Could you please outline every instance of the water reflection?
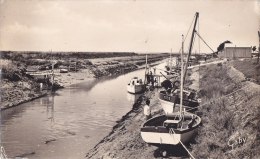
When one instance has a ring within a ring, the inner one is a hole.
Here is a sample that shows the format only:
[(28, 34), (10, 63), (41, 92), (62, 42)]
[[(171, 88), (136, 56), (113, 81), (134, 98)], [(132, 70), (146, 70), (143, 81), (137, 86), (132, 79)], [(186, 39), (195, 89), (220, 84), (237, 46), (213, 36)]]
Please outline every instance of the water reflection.
[(46, 105), (46, 110), (48, 120), (49, 119), (51, 119), (51, 122), (54, 122), (54, 96), (56, 95), (52, 94), (46, 98), (41, 98), (40, 102), (42, 106), (43, 105)]

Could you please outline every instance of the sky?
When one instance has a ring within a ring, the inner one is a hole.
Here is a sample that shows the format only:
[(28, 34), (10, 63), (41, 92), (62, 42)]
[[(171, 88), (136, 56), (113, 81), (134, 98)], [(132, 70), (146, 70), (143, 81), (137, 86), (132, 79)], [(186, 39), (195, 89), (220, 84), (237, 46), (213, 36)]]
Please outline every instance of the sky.
[[(169, 51), (177, 52), (181, 49), (182, 34), (186, 35), (196, 12), (199, 12), (198, 31), (201, 36), (213, 50), (216, 50), (219, 44), (226, 40), (233, 42), (228, 46), (259, 46), (259, 41), (257, 31), (260, 30), (260, 0), (73, 0), (0, 0), (0, 50), (23, 51), (74, 51), (129, 52), (171, 52)], [(196, 38), (194, 49), (195, 52), (212, 52), (209, 48)], [(185, 51), (188, 50), (190, 38), (189, 35), (185, 43)]]

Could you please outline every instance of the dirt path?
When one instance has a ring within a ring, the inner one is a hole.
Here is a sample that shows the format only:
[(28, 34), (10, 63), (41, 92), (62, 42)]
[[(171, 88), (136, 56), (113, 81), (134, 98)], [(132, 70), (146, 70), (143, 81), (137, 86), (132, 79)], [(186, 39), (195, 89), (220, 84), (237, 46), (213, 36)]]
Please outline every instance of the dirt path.
[(200, 81), (199, 77), (200, 79), (199, 71), (199, 67), (196, 67), (192, 69), (192, 73), (190, 77), (190, 78), (192, 81), (192, 83), (189, 87), (192, 89), (197, 90), (195, 91), (199, 90), (199, 79)]

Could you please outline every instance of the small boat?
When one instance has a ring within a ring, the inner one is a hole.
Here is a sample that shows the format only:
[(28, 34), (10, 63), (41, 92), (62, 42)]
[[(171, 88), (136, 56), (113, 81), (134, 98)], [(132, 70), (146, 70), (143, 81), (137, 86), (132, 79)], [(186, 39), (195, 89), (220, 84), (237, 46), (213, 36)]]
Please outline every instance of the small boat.
[[(176, 89), (174, 92), (162, 91), (160, 91), (159, 96), (159, 100), (163, 109), (166, 114), (172, 113), (178, 111), (180, 107), (180, 89)], [(199, 102), (194, 91), (191, 91), (183, 90), (183, 107), (186, 109), (190, 109), (195, 110), (195, 109), (199, 104)]]
[(201, 122), (201, 118), (197, 115), (185, 111), (181, 114), (178, 112), (172, 113), (172, 114), (156, 116), (157, 117), (152, 118), (145, 122), (141, 128), (141, 136), (142, 138), (145, 142), (155, 146), (170, 145), (177, 145), (181, 143), (179, 142), (186, 143), (193, 137), (195, 131), (199, 126)]
[(135, 77), (131, 79), (127, 86), (127, 91), (130, 93), (135, 94), (142, 93), (145, 89), (145, 85), (140, 78), (139, 80), (138, 77)]
[(68, 73), (68, 69), (60, 69), (60, 73)]

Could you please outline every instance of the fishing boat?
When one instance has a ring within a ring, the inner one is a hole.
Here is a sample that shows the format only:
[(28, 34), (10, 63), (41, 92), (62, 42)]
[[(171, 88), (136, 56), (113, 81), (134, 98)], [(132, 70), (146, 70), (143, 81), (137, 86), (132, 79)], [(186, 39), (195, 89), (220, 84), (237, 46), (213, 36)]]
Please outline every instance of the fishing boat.
[[(160, 91), (159, 96), (159, 100), (163, 109), (166, 114), (169, 114), (178, 111), (180, 108), (180, 89), (177, 89), (173, 92), (168, 93), (167, 91)], [(199, 103), (199, 101), (196, 96), (196, 94), (194, 91), (190, 91), (184, 90), (183, 93), (183, 107), (188, 110), (190, 109), (195, 110), (197, 110), (194, 108), (198, 107)]]
[(135, 94), (142, 93), (145, 89), (145, 85), (140, 78), (139, 80), (138, 77), (135, 77), (131, 79), (127, 86), (127, 91), (130, 93)]
[(197, 115), (184, 111), (183, 112), (179, 111), (181, 112), (177, 112), (170, 114), (157, 116), (152, 118), (145, 122), (141, 128), (141, 136), (142, 138), (145, 142), (158, 147), (165, 145), (177, 145), (181, 143), (179, 142), (186, 143), (193, 137), (195, 131), (199, 126), (201, 122), (201, 118)]
[[(148, 120), (142, 125), (141, 130), (141, 136), (144, 141), (149, 144), (160, 147), (164, 147), (168, 145), (177, 145), (181, 144), (183, 147), (185, 142), (186, 143), (190, 141), (198, 127), (200, 126), (201, 122), (201, 118), (197, 115), (186, 111), (184, 107), (183, 106), (184, 103), (183, 96), (184, 71), (183, 66), (183, 47), (184, 39), (182, 35), (182, 41), (181, 64), (181, 70), (180, 93), (180, 102), (179, 107), (180, 107), (179, 111), (175, 112), (168, 113), (165, 115), (160, 115), (152, 118)], [(198, 13), (196, 13), (196, 21), (197, 19)]]
[(179, 62), (180, 60), (178, 55), (176, 58), (172, 58), (170, 55), (170, 58), (166, 63), (165, 67), (166, 71), (165, 71), (167, 75), (176, 74), (176, 73), (180, 73), (180, 62)]
[[(175, 82), (178, 81), (178, 78), (176, 77), (174, 82), (170, 79), (165, 76), (166, 79), (171, 82), (168, 86), (163, 86), (163, 81), (161, 85), (165, 88), (165, 90), (160, 91), (159, 96), (159, 100), (162, 106), (162, 107), (166, 114), (171, 113), (172, 113), (179, 110), (180, 104), (180, 90), (176, 89), (179, 88), (175, 86)], [(196, 110), (196, 108), (199, 104), (199, 100), (197, 97), (196, 91), (192, 90), (184, 90), (183, 93), (183, 107), (191, 110)], [(189, 48), (189, 52), (186, 61), (191, 61), (190, 60), (191, 52), (194, 41), (194, 37), (196, 30), (195, 30), (197, 22), (198, 14), (195, 15), (197, 15), (196, 17), (192, 34)], [(185, 80), (186, 74), (189, 63), (187, 62), (186, 63), (185, 68), (181, 70), (184, 70), (183, 79), (184, 82)], [(181, 63), (183, 63), (183, 56), (182, 54)]]

